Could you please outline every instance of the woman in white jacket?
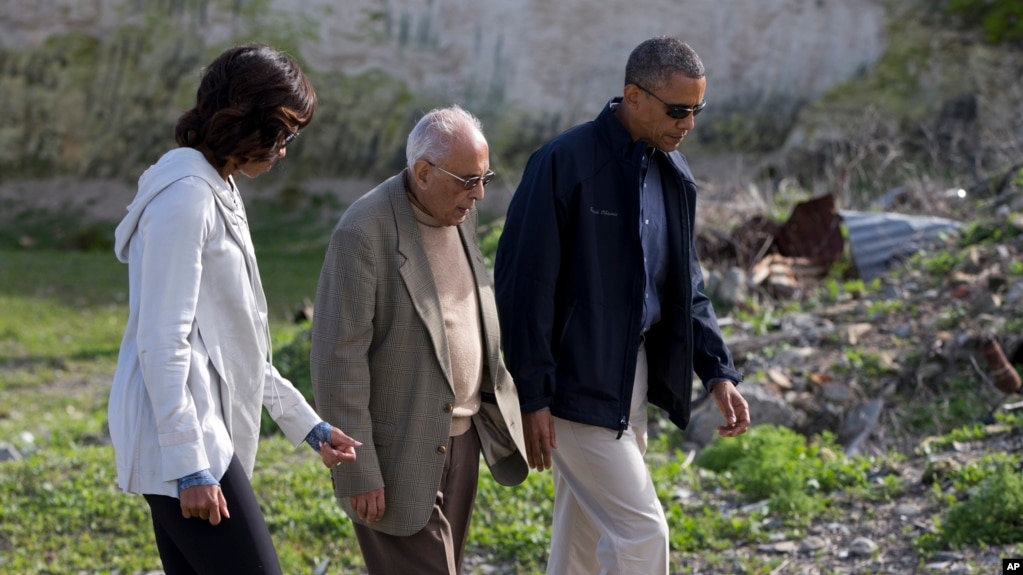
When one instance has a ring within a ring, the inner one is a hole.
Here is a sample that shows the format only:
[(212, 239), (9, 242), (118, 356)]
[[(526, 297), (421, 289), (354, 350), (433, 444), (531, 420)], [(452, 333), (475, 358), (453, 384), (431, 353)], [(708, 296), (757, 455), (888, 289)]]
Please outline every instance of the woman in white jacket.
[(311, 83), (293, 60), (269, 46), (251, 44), (228, 49), (206, 68), (198, 90), (196, 107), (180, 116), (175, 134), (179, 147), (165, 154), (140, 177), (137, 195), (116, 231), (116, 255), (129, 266), (130, 311), (110, 396), (108, 414), (121, 490), (143, 494), (151, 509), (156, 540), (165, 573), (280, 573), (279, 561), (250, 484), (263, 406), (294, 444), (310, 443), (328, 467), (353, 460), (358, 442), (320, 419), (298, 391), (272, 366), (266, 305), (243, 204), (232, 175), (259, 176), (287, 154), (285, 148), (311, 120), (317, 103)]

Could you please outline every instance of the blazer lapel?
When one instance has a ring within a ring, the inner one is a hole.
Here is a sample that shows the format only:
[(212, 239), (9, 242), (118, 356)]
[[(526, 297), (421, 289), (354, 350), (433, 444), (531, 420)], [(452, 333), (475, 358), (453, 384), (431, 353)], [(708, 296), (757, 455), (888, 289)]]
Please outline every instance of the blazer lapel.
[(399, 176), (393, 178), (389, 193), (394, 213), (398, 239), (398, 251), (404, 258), (399, 268), (399, 272), (405, 284), (412, 305), (426, 327), (432, 341), (436, 358), (450, 387), (454, 389), (453, 379), (449, 353), (440, 300), (427, 255), (424, 249), (410, 202), (407, 198), (404, 181), (405, 171)]

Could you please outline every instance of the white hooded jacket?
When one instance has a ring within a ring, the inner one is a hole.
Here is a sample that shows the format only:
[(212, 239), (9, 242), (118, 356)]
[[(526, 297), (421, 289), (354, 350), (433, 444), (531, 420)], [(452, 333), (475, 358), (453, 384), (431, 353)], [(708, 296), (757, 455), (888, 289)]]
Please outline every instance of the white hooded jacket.
[(220, 480), (235, 454), (250, 478), (255, 463), (262, 406), (297, 447), (320, 419), (298, 391), (271, 365), (267, 310), (244, 208), (232, 179), (229, 186), (199, 151), (181, 147), (165, 154), (140, 177), (137, 195), (115, 232), (115, 251), (119, 260), (129, 265), (129, 316), (114, 377), (108, 409), (110, 432), (116, 455), (119, 487), (127, 492), (178, 496), (177, 479), (207, 468)]

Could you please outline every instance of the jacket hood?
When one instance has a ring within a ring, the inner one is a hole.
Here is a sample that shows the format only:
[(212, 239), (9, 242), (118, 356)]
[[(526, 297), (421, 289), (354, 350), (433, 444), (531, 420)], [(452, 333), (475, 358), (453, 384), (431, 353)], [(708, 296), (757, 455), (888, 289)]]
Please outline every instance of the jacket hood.
[(124, 217), (115, 230), (115, 253), (120, 262), (127, 263), (129, 242), (135, 231), (142, 214), (150, 202), (160, 193), (173, 183), (186, 177), (193, 176), (206, 181), (215, 191), (228, 192), (228, 185), (201, 152), (192, 148), (182, 147), (167, 152), (153, 165), (148, 168), (139, 179), (137, 195), (127, 207), (128, 214)]

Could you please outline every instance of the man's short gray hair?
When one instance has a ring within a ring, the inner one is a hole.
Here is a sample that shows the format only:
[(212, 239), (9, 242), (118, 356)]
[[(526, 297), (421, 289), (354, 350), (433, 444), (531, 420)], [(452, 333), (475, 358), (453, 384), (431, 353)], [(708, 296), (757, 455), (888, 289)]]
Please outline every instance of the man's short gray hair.
[(409, 135), (406, 146), (407, 166), (412, 169), (416, 161), (423, 160), (434, 163), (448, 154), (455, 139), (464, 133), (465, 128), (476, 130), (482, 137), (482, 125), (479, 119), (456, 104), (448, 107), (434, 109), (425, 114), (417, 123)]
[(663, 87), (668, 83), (670, 76), (679, 73), (689, 78), (699, 79), (705, 77), (705, 70), (702, 61), (694, 50), (686, 43), (670, 36), (659, 36), (642, 42), (630, 54), (626, 67), (625, 84), (637, 84), (648, 89), (655, 89)]

